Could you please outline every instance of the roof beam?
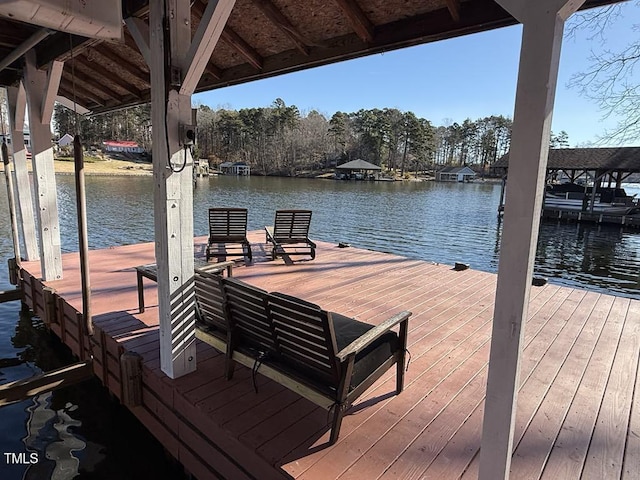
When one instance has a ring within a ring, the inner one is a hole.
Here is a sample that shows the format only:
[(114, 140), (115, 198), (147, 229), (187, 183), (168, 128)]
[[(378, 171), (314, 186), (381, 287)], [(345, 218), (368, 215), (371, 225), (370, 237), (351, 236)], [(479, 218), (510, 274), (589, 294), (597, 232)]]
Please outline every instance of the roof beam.
[[(224, 28), (220, 37), (225, 42), (239, 53), (252, 65), (260, 71), (263, 67), (263, 59), (261, 55), (227, 24)], [(196, 1), (192, 6), (192, 12), (196, 12), (201, 19), (204, 14), (204, 6), (202, 1)]]
[(8, 55), (0, 61), (0, 71), (6, 68), (46, 38), (53, 32), (44, 28), (42, 28), (33, 34), (18, 46)]
[(131, 95), (139, 99), (142, 98), (141, 91), (136, 88), (129, 83), (116, 76), (96, 62), (92, 62), (88, 57), (84, 56), (78, 58), (85, 64), (91, 61), (91, 65), (84, 65), (99, 77), (108, 78), (110, 82), (114, 83), (120, 88), (124, 90)]
[(81, 52), (90, 46), (101, 42), (95, 39), (89, 39), (76, 35), (71, 35), (59, 32), (51, 35), (49, 38), (42, 42), (35, 48), (37, 60), (36, 68), (40, 69), (44, 67), (54, 60), (67, 61)]
[[(354, 0), (334, 0), (336, 4), (340, 7), (350, 23), (352, 28), (359, 37), (366, 43), (372, 43), (374, 40), (374, 26), (359, 6)], [(451, 2), (456, 0), (447, 0)]]
[(105, 58), (118, 66), (145, 84), (149, 84), (149, 76), (144, 72), (123, 58), (113, 52), (103, 45), (91, 48), (90, 51)]
[[(56, 97), (56, 101), (70, 110), (77, 112), (78, 114), (85, 115), (91, 111), (75, 102), (65, 95), (59, 95)], [(62, 91), (59, 92), (62, 93)]]
[(212, 76), (216, 79), (219, 80), (221, 79), (223, 74), (222, 70), (211, 62), (209, 62), (205, 68), (205, 73), (206, 73)]
[[(69, 72), (65, 72), (66, 78), (70, 81), (78, 80), (82, 82), (91, 88), (95, 90), (99, 91), (103, 93), (114, 100), (118, 101), (121, 99), (121, 95), (110, 88), (106, 86), (101, 83), (96, 79), (80, 71), (76, 68), (71, 74)], [(97, 78), (101, 77), (98, 74), (96, 77)]]
[(192, 40), (184, 63), (182, 84), (180, 90), (180, 95), (189, 95), (193, 94), (208, 63), (215, 47), (227, 22), (229, 16), (235, 4), (235, 0), (210, 0), (207, 6)]
[(291, 23), (270, 0), (253, 0), (254, 3), (272, 23), (282, 31), (294, 44), (296, 49), (297, 49), (306, 56), (310, 55), (306, 40)]
[[(100, 106), (105, 106), (105, 100), (91, 91), (79, 85), (76, 84), (71, 87), (73, 91), (68, 93), (71, 93), (71, 98), (73, 98), (74, 94), (85, 98), (92, 101)], [(63, 75), (67, 81), (72, 81), (71, 75), (63, 71)]]
[(459, 0), (446, 0), (447, 8), (452, 18), (455, 22), (459, 22), (460, 20), (460, 4)]
[[(59, 95), (61, 98), (65, 98), (69, 99), (70, 104), (73, 105), (74, 103), (74, 94), (66, 89), (62, 84), (59, 88)], [(83, 108), (81, 105), (88, 105), (93, 101), (82, 96), (76, 91), (75, 97), (75, 102), (78, 107)], [(66, 106), (68, 106), (64, 103), (59, 100), (59, 102)], [(67, 107), (72, 110), (73, 110), (73, 107)], [(80, 112), (79, 108), (77, 112)]]
[(231, 28), (227, 26), (222, 32), (221, 38), (228, 44), (241, 54), (246, 60), (258, 70), (262, 70), (263, 66), (263, 60), (261, 56)]

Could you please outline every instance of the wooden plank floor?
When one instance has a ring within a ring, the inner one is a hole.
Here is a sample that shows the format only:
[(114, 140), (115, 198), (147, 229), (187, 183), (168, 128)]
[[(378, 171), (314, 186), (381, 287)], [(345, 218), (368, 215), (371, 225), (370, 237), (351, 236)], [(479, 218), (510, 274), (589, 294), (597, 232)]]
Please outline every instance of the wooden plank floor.
[[(328, 413), (258, 374), (254, 393), (250, 370), (238, 366), (233, 381), (223, 380), (223, 357), (206, 344), (198, 343), (197, 372), (172, 381), (159, 370), (156, 284), (145, 280), (146, 312), (138, 315), (135, 266), (154, 261), (153, 244), (133, 245), (91, 252), (92, 304), (96, 326), (123, 349), (140, 353), (144, 360), (144, 405), (132, 411), (197, 478), (398, 479), (477, 479), (482, 420), (496, 275), (473, 270), (454, 271), (451, 267), (374, 252), (320, 243), (315, 261), (296, 256), (294, 261), (268, 261), (261, 232), (251, 232), (255, 264), (234, 268), (234, 276), (266, 289), (296, 295), (330, 309), (376, 325), (399, 310), (412, 310), (409, 338), (410, 359), (404, 393), (394, 396), (395, 380), (393, 369), (361, 397), (346, 415), (337, 444), (328, 447)], [(640, 301), (550, 285), (532, 288), (521, 369), (511, 479), (640, 479), (640, 398), (639, 387)], [(74, 309), (82, 310), (77, 253), (64, 257), (64, 280), (49, 283)], [(107, 385), (118, 395), (117, 362), (109, 359)], [(24, 264), (24, 268), (37, 277), (38, 264)], [(203, 254), (202, 239), (196, 239), (196, 253)]]

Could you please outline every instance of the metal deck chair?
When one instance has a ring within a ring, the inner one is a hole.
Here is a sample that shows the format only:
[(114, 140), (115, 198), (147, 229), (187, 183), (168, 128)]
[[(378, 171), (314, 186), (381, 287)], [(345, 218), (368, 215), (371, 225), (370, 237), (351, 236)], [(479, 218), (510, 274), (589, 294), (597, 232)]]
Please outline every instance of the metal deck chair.
[(206, 250), (206, 257), (207, 261), (212, 257), (246, 256), (250, 262), (252, 259), (252, 253), (250, 244), (247, 238), (247, 208), (209, 208), (209, 233), (208, 244)]
[[(310, 210), (277, 210), (275, 216), (274, 226), (265, 226), (266, 242), (273, 244), (272, 255), (273, 260), (279, 255), (310, 255), (313, 260), (315, 257), (316, 244), (308, 238), (308, 234), (312, 213)], [(285, 251), (285, 244), (287, 248)]]

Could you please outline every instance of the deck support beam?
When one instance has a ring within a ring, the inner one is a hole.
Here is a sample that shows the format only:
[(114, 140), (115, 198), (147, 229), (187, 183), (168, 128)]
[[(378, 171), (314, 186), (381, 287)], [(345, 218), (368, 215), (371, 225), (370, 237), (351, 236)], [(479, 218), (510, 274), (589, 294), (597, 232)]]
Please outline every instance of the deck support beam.
[[(167, 0), (151, 0), (149, 20), (149, 47), (153, 133), (155, 251), (157, 266), (161, 370), (171, 378), (177, 378), (196, 370), (196, 359), (193, 227), (193, 162), (186, 132), (193, 128), (191, 96), (202, 70), (202, 55), (213, 48), (210, 38), (201, 40), (208, 45), (203, 51), (191, 43), (190, 0)], [(209, 21), (223, 29), (234, 0), (224, 0), (219, 3), (227, 7), (210, 16)], [(185, 72), (189, 72), (187, 86), (181, 81)], [(169, 26), (168, 32), (164, 29), (166, 19)], [(201, 23), (199, 30), (207, 27)]]
[(24, 131), (26, 100), (26, 92), (21, 81), (18, 87), (7, 87), (7, 93), (9, 112), (9, 120), (11, 133), (13, 154), (13, 165), (16, 182), (15, 186), (16, 202), (16, 208), (20, 214), (19, 231), (23, 241), (22, 254), (27, 261), (35, 261), (39, 259), (38, 246), (30, 182), (27, 166), (26, 148), (24, 141)]
[(497, 0), (501, 6), (523, 24), (523, 30), (510, 156), (509, 175), (504, 214), (504, 223), (500, 253), (482, 438), (479, 480), (508, 479), (511, 465), (522, 339), (527, 316), (531, 281), (537, 243), (551, 126), (564, 24), (567, 18), (581, 6), (584, 0), (540, 0), (536, 2), (525, 0)]
[[(25, 55), (26, 62), (24, 83), (29, 113), (35, 198), (36, 214), (39, 231), (39, 244), (42, 278), (46, 281), (62, 279), (63, 274), (62, 269), (61, 246), (53, 152), (51, 140), (50, 117), (46, 118), (42, 114), (52, 111), (55, 95), (47, 95), (47, 91), (57, 91), (63, 69), (51, 67), (48, 73), (37, 69), (35, 52), (32, 50)], [(50, 107), (47, 102), (51, 103)]]

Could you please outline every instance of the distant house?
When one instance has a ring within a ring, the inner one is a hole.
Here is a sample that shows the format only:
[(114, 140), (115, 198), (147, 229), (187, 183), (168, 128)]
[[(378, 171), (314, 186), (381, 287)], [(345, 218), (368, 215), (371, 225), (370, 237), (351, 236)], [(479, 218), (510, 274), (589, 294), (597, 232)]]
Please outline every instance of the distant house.
[(442, 169), (436, 173), (436, 181), (447, 182), (470, 182), (475, 178), (476, 174), (471, 168), (464, 166), (466, 167), (446, 167)]
[(57, 143), (59, 147), (65, 147), (73, 144), (74, 138), (71, 134), (66, 133), (66, 134), (59, 139)]
[(136, 142), (130, 141), (104, 141), (103, 144), (103, 150), (107, 153), (144, 153), (144, 148), (140, 147)]
[(225, 175), (250, 175), (250, 166), (243, 162), (224, 162), (219, 165), (220, 172)]

